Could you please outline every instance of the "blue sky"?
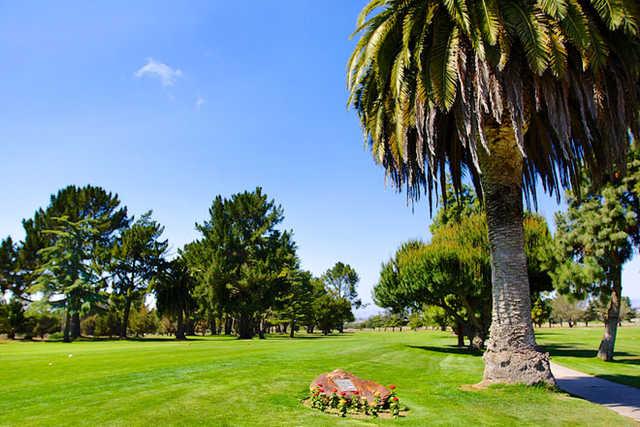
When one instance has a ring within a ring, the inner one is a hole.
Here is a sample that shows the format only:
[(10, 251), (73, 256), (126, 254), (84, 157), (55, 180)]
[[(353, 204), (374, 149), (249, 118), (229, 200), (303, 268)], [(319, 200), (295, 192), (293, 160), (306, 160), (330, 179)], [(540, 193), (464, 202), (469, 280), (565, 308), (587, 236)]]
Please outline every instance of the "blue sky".
[[(260, 187), (284, 206), (287, 226), (293, 228), (304, 267), (318, 274), (339, 260), (352, 264), (361, 274), (360, 292), (367, 303), (382, 261), (390, 257), (400, 243), (410, 238), (428, 238), (429, 211), (425, 201), (410, 209), (404, 195), (385, 187), (383, 171), (373, 163), (363, 144), (355, 113), (346, 109), (345, 64), (354, 42), (348, 39), (364, 0), (292, 0), (277, 2), (238, 1), (187, 2), (125, 1), (36, 3), (0, 1), (0, 94), (0, 148), (5, 186), (0, 187), (0, 234), (22, 238), (20, 220), (47, 203), (49, 195), (65, 185), (91, 183), (118, 193), (133, 214), (153, 209), (155, 217), (166, 226), (166, 234), (174, 251), (197, 236), (193, 224), (204, 220), (213, 197)], [(640, 263), (637, 259), (625, 268), (624, 284), (626, 293), (640, 300)], [(549, 219), (558, 206), (545, 198), (539, 208)]]

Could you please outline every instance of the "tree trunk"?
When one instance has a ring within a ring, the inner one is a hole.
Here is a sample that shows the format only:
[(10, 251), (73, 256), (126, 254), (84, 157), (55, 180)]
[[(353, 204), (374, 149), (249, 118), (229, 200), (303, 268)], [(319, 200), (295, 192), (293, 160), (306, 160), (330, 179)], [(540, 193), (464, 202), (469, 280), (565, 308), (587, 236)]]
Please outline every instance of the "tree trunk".
[(77, 311), (75, 311), (72, 316), (71, 323), (71, 339), (75, 339), (81, 336), (80, 323), (80, 313)]
[(250, 316), (245, 314), (241, 314), (238, 321), (238, 334), (240, 339), (249, 339), (253, 338), (254, 334), (254, 330), (253, 323), (251, 320)]
[(63, 341), (65, 342), (69, 342), (71, 341), (70, 336), (70, 315), (68, 309), (65, 312), (63, 330)]
[(295, 332), (295, 320), (291, 320), (290, 327), (290, 332), (289, 334), (290, 338), (294, 338)]
[(177, 340), (186, 340), (185, 330), (182, 311), (180, 311), (177, 316), (177, 324), (176, 333), (175, 335)]
[(508, 125), (488, 127), (485, 131), (489, 145), (490, 155), (483, 149), (479, 150), (483, 192), (485, 202), (491, 255), (492, 279), (492, 318), (486, 352), (483, 357), (485, 366), (483, 383), (556, 384), (550, 369), (548, 353), (541, 352), (536, 345), (531, 316), (530, 292), (524, 244), (522, 186), (523, 158), (517, 146), (512, 128)]
[(119, 338), (122, 339), (126, 339), (127, 337), (127, 330), (129, 318), (130, 316), (131, 300), (127, 297), (125, 303), (122, 322), (120, 329), (120, 333)]
[(605, 328), (604, 335), (599, 347), (598, 353), (598, 357), (604, 361), (613, 361), (615, 343), (619, 321), (620, 308), (621, 302), (621, 269), (617, 268), (612, 279), (613, 283), (609, 305), (605, 322)]
[(217, 335), (216, 322), (215, 318), (212, 318), (210, 321), (210, 325), (211, 335)]
[(264, 339), (266, 338), (265, 334), (266, 326), (266, 320), (263, 318), (262, 318), (259, 323), (259, 332), (258, 330), (259, 339)]
[(225, 318), (224, 333), (224, 335), (231, 335), (232, 331), (232, 320), (228, 314)]

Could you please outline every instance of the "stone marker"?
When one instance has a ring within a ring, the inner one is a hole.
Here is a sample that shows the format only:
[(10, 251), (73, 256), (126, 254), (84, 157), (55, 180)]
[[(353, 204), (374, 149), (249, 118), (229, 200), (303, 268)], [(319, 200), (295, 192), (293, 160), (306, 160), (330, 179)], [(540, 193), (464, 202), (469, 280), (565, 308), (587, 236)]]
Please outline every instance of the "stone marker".
[(310, 385), (311, 390), (319, 387), (323, 390), (322, 395), (331, 396), (334, 391), (339, 395), (343, 392), (345, 397), (350, 399), (354, 396), (361, 396), (367, 399), (368, 403), (372, 406), (375, 402), (376, 392), (379, 392), (379, 403), (384, 404), (391, 394), (391, 391), (384, 386), (369, 380), (362, 379), (350, 373), (340, 369), (337, 369), (331, 372), (323, 374), (317, 377)]

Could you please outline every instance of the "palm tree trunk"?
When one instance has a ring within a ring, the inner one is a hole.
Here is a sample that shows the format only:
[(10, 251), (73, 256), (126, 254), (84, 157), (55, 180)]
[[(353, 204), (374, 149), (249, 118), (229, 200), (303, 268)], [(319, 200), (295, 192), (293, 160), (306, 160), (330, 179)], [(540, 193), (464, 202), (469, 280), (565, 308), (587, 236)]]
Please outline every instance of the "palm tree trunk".
[(486, 208), (492, 271), (492, 320), (484, 359), (485, 365), (483, 382), (536, 384), (540, 383), (555, 384), (550, 368), (548, 353), (541, 352), (536, 345), (531, 316), (530, 292), (524, 246), (522, 184), (523, 158), (516, 144), (514, 133), (511, 126), (493, 126), (484, 130), (489, 144), (490, 155), (481, 150), (480, 158), (483, 192)]
[(613, 285), (609, 305), (607, 312), (607, 317), (605, 321), (605, 330), (604, 335), (599, 347), (598, 353), (598, 357), (604, 361), (613, 361), (615, 342), (619, 323), (621, 299), (621, 268), (616, 268), (612, 278)]

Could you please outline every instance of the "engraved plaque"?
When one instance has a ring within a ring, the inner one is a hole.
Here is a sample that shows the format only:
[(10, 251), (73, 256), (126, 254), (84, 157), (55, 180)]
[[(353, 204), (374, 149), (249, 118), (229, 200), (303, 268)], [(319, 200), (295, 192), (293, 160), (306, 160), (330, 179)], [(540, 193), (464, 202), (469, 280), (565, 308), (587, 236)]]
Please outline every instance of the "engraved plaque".
[(354, 385), (350, 379), (334, 379), (334, 381), (338, 387), (340, 391), (347, 392), (352, 392), (357, 391), (357, 389)]

